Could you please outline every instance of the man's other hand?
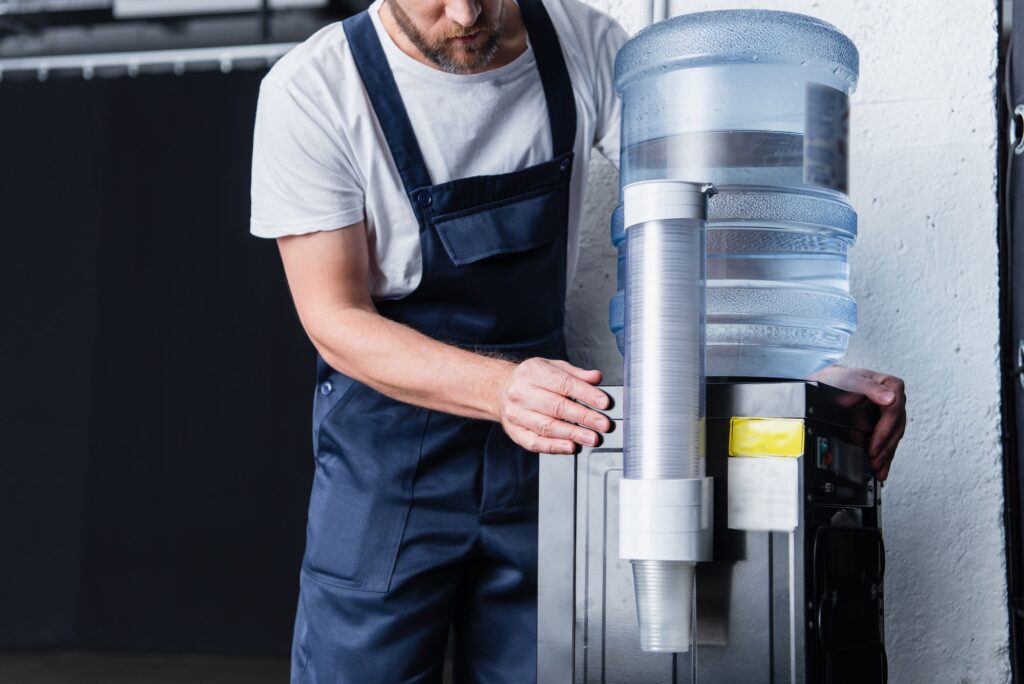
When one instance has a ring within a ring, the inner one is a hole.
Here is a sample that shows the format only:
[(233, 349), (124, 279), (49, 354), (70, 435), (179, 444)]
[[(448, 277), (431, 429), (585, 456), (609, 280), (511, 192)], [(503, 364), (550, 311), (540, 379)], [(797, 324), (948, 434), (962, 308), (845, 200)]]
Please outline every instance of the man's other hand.
[(877, 480), (883, 481), (887, 478), (898, 444), (906, 429), (906, 397), (904, 381), (898, 377), (865, 369), (851, 368), (833, 365), (811, 375), (808, 380), (819, 381), (834, 387), (864, 395), (880, 408), (880, 417), (871, 438), (868, 452), (871, 466)]
[(533, 453), (573, 454), (578, 446), (596, 446), (600, 440), (598, 432), (608, 432), (611, 428), (610, 419), (587, 406), (606, 410), (610, 405), (610, 397), (595, 387), (602, 379), (601, 371), (580, 369), (564, 361), (532, 358), (510, 368), (501, 383), (497, 411), (502, 425), (508, 435), (518, 444)]

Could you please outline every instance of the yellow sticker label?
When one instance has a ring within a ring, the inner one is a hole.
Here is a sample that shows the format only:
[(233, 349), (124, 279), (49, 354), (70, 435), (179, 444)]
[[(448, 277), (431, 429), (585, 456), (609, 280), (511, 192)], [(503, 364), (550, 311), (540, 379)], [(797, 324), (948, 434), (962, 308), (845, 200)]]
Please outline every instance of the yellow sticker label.
[(729, 456), (753, 456), (798, 457), (804, 454), (804, 421), (799, 419), (744, 417), (732, 417), (730, 421)]

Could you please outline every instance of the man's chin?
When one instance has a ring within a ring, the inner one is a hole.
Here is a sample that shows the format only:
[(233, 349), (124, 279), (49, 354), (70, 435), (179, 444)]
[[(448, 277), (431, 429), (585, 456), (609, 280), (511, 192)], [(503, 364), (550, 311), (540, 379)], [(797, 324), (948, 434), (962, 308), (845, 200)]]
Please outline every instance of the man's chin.
[(475, 59), (473, 60), (459, 61), (452, 63), (455, 69), (455, 73), (464, 74), (468, 74), (477, 72), (488, 66), (492, 60), (488, 59), (484, 60), (480, 59)]
[(494, 60), (494, 54), (488, 55), (482, 54), (480, 50), (469, 50), (456, 48), (453, 50), (447, 51), (441, 58), (434, 60), (437, 65), (450, 73), (464, 75), (474, 73), (484, 68)]

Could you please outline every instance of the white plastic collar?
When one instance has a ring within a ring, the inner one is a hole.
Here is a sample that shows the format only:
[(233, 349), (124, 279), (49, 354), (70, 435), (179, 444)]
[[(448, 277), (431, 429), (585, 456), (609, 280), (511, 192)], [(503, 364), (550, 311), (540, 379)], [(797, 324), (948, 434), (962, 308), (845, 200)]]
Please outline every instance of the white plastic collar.
[(649, 480), (623, 478), (620, 482), (619, 513), (619, 554), (621, 559), (638, 560), (694, 561), (710, 561), (713, 529), (713, 478)]
[(624, 228), (628, 230), (632, 226), (650, 221), (680, 219), (706, 219), (706, 209), (708, 185), (684, 181), (668, 180), (633, 182), (623, 189)]

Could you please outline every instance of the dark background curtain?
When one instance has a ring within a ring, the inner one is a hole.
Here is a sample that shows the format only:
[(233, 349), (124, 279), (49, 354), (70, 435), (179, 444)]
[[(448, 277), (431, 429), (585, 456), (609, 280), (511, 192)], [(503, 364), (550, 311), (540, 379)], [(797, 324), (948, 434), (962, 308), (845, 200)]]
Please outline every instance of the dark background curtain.
[(260, 71), (235, 71), (85, 81), (74, 78), (0, 83), (0, 222), (4, 241), (0, 285), (4, 303), (0, 384), (0, 647), (68, 646), (160, 650), (286, 653), (294, 614), (312, 464), (309, 431), (315, 355), (294, 314), (275, 244), (248, 235), (251, 140)]

